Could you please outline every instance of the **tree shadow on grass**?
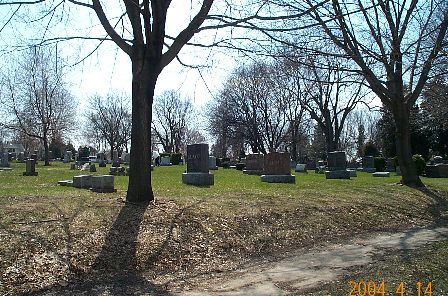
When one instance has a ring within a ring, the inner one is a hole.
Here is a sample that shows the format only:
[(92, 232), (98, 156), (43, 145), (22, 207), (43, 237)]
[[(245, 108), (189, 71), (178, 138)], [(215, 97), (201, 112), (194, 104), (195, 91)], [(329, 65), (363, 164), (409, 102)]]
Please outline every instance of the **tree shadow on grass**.
[(144, 278), (137, 269), (137, 260), (136, 255), (137, 245), (137, 241), (141, 223), (143, 220), (145, 212), (149, 205), (148, 203), (140, 204), (126, 203), (121, 209), (115, 221), (109, 231), (101, 250), (94, 263), (90, 271), (83, 274), (81, 273), (74, 277), (65, 285), (56, 284), (47, 288), (39, 293), (34, 292), (28, 295), (132, 295), (173, 295), (162, 287), (151, 282)]
[(442, 226), (448, 224), (448, 192), (440, 191), (430, 188), (426, 187), (422, 187), (417, 189), (428, 197), (433, 200), (433, 201), (429, 207), (428, 211), (431, 215), (434, 222), (432, 226)]

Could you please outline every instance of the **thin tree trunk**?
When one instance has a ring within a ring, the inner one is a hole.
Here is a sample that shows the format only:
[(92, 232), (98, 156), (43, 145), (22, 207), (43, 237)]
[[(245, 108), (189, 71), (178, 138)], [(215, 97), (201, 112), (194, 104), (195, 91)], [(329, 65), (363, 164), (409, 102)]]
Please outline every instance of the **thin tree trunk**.
[(49, 149), (48, 140), (46, 134), (45, 134), (43, 138), (44, 150), (44, 166), (48, 166), (50, 165), (49, 158)]
[(422, 187), (424, 186), (417, 173), (415, 165), (412, 159), (411, 143), (410, 139), (409, 122), (409, 112), (404, 105), (400, 104), (400, 106), (396, 106), (393, 113), (396, 126), (396, 147), (399, 164), (402, 177), (401, 181), (403, 185), (414, 187)]
[(133, 56), (132, 63), (133, 78), (132, 85), (132, 127), (130, 157), (130, 174), (126, 201), (137, 202), (148, 202), (154, 199), (151, 182), (151, 153), (150, 149), (151, 145), (150, 128), (152, 120), (152, 105), (155, 87), (158, 75), (158, 73), (155, 69), (155, 63), (137, 54), (137, 58)]

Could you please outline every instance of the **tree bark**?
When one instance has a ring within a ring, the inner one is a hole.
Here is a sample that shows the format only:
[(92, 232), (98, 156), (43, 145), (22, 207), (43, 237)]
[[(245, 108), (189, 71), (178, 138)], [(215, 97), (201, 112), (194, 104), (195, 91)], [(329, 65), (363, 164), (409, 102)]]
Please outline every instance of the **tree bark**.
[(150, 131), (147, 128), (151, 126), (152, 118), (152, 106), (155, 87), (159, 73), (157, 62), (146, 57), (143, 53), (143, 48), (140, 53), (136, 48), (134, 55), (131, 57), (133, 78), (132, 85), (132, 129), (131, 138), (129, 183), (126, 200), (132, 202), (148, 202), (154, 200), (154, 195), (152, 190), (151, 175), (151, 153), (150, 149), (151, 145)]
[(396, 125), (396, 149), (401, 172), (402, 176), (401, 183), (408, 186), (413, 187), (423, 187), (424, 185), (418, 176), (416, 168), (412, 158), (409, 124), (409, 111), (405, 104), (401, 104), (397, 103), (394, 107), (393, 114)]
[(48, 166), (50, 165), (49, 158), (49, 146), (47, 136), (45, 133), (43, 138), (44, 152), (44, 166)]

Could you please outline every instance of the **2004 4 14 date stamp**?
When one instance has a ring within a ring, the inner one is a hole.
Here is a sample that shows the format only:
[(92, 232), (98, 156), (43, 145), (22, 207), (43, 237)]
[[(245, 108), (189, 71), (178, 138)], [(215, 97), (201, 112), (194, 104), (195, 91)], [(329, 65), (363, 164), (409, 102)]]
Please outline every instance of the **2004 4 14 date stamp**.
[(385, 289), (385, 285), (384, 281), (379, 282), (371, 281), (364, 281), (349, 281), (348, 284), (350, 286), (350, 290), (347, 296), (433, 296), (432, 291), (432, 282), (423, 283), (419, 281), (413, 287), (407, 286), (407, 288), (403, 282), (396, 284), (392, 291), (388, 291)]

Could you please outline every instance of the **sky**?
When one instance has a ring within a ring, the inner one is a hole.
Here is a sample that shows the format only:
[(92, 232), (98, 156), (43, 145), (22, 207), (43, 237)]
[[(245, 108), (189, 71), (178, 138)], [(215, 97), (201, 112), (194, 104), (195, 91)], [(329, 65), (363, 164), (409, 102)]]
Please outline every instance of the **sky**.
[[(80, 101), (81, 108), (85, 106), (86, 99), (93, 94), (105, 95), (110, 92), (118, 92), (130, 95), (132, 75), (130, 59), (111, 41), (104, 42), (99, 48), (95, 50), (99, 42), (95, 40), (83, 40), (78, 39), (70, 41), (57, 41), (57, 51), (60, 58), (64, 58), (67, 65), (67, 78), (72, 86), (72, 92)], [(7, 62), (13, 58), (15, 54), (10, 50), (24, 48), (24, 46), (57, 37), (76, 36), (105, 37), (106, 35), (96, 16), (90, 9), (71, 5), (62, 8), (58, 6), (58, 11), (48, 23), (48, 17), (43, 21), (33, 21), (32, 19), (43, 13), (44, 6), (34, 5), (22, 6), (11, 22), (0, 31), (0, 57)], [(201, 68), (191, 68), (185, 67), (175, 60), (165, 68), (159, 77), (156, 89), (156, 96), (165, 90), (172, 89), (178, 90), (181, 94), (191, 99), (199, 109), (209, 100), (220, 87), (222, 82), (235, 65), (238, 53), (223, 52), (218, 49), (200, 49), (192, 46), (183, 48), (179, 56), (183, 63), (195, 66), (201, 66)], [(197, 1), (174, 0), (168, 12), (167, 33), (172, 36), (176, 36), (188, 23), (198, 9)], [(121, 1), (117, 1), (117, 6), (105, 5), (106, 12), (112, 24), (117, 16), (122, 13)], [(0, 6), (0, 28), (13, 13), (17, 6)], [(194, 38), (196, 42), (207, 43), (217, 37), (216, 31), (208, 31)], [(83, 59), (93, 51), (92, 56)]]
[[(18, 6), (10, 6), (0, 5), (0, 66), (13, 64), (14, 59), (20, 59), (24, 49), (43, 40), (50, 40), (54, 38), (72, 36), (104, 37), (107, 35), (98, 20), (96, 15), (90, 9), (73, 5), (59, 6), (54, 15), (46, 13), (51, 7), (52, 1), (48, 1), (47, 6), (37, 5), (23, 5), (14, 13)], [(129, 98), (130, 105), (132, 73), (130, 58), (111, 41), (106, 41), (97, 48), (99, 41), (95, 40), (72, 39), (74, 40), (52, 42), (52, 47), (56, 57), (66, 65), (66, 79), (69, 83), (72, 93), (79, 103), (78, 113), (81, 114), (87, 107), (88, 98), (94, 94), (105, 95), (109, 93), (120, 93)], [(156, 96), (167, 90), (176, 89), (184, 97), (191, 100), (196, 108), (200, 113), (204, 108), (205, 104), (217, 94), (223, 82), (237, 64), (238, 53), (226, 51), (216, 48), (202, 48), (187, 46), (182, 49), (179, 55), (182, 62), (196, 67), (186, 67), (182, 65), (175, 59), (164, 69), (159, 77), (155, 91)], [(187, 25), (198, 9), (199, 0), (173, 0), (168, 12), (166, 33), (171, 36), (175, 36)], [(203, 32), (194, 37), (194, 42), (205, 44), (209, 43), (226, 34), (226, 30), (212, 30)], [(124, 10), (120, 1), (114, 3), (108, 1), (104, 8), (106, 13), (112, 24)], [(71, 140), (77, 144), (83, 142), (82, 135), (71, 136)], [(6, 21), (14, 14), (9, 23), (5, 25)], [(43, 15), (47, 16), (42, 19), (37, 19)], [(219, 6), (219, 0), (215, 4)], [(82, 122), (82, 116), (78, 117)]]

